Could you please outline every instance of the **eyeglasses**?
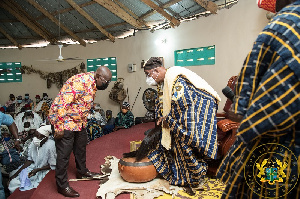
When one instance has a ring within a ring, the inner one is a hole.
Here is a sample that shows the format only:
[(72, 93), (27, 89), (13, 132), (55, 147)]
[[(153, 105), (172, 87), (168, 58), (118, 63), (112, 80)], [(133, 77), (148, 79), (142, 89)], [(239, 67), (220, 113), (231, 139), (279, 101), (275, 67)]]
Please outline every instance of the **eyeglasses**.
[(149, 73), (145, 73), (146, 77), (151, 77), (154, 71), (155, 70), (151, 70)]
[(107, 84), (108, 84), (112, 81), (108, 80), (110, 81), (105, 80), (105, 78), (100, 75), (99, 76), (101, 79), (102, 80)]

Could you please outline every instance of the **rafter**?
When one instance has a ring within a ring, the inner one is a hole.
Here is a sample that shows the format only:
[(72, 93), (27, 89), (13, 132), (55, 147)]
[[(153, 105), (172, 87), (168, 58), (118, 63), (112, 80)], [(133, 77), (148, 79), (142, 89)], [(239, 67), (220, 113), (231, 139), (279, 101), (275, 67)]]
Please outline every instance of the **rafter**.
[[(167, 8), (168, 8), (173, 5), (183, 0), (172, 0), (162, 5), (162, 8), (166, 9)], [(150, 10), (150, 11), (141, 16), (140, 19), (144, 19), (158, 12), (155, 10)]]
[(178, 14), (168, 7), (163, 7), (164, 4), (160, 1), (162, 0), (151, 0), (158, 5), (160, 7), (161, 7), (167, 11), (168, 11), (169, 14), (176, 18), (177, 18)]
[(19, 14), (25, 16), (29, 21), (33, 23), (46, 34), (48, 38), (54, 38), (54, 36), (45, 28), (41, 25), (31, 16), (22, 8), (19, 4), (12, 0), (13, 1), (9, 1), (13, 7), (15, 7), (19, 12)]
[(77, 41), (83, 46), (86, 46), (86, 42), (75, 34), (69, 29), (58, 21), (54, 16), (53, 16), (46, 10), (36, 2), (33, 0), (26, 0), (38, 10), (51, 20), (53, 22), (56, 24), (67, 33), (73, 38)]
[(65, 0), (75, 9), (83, 16), (88, 20), (95, 26), (106, 36), (113, 42), (115, 41), (115, 37), (113, 36), (108, 32), (97, 22), (87, 13), (72, 0)]
[(180, 21), (170, 15), (165, 11), (164, 10), (164, 9), (160, 7), (156, 4), (154, 3), (150, 0), (140, 0), (150, 7), (155, 10), (163, 16), (170, 21), (170, 24), (172, 27), (177, 26), (180, 24)]
[(8, 34), (7, 33), (7, 32), (0, 27), (0, 32), (8, 39), (16, 46), (17, 46), (21, 51), (22, 47), (19, 43), (18, 45), (18, 42), (14, 39)]
[(218, 7), (214, 2), (206, 0), (193, 0), (200, 5), (200, 6), (209, 11), (213, 14), (217, 14)]
[(112, 1), (110, 0), (93, 0), (95, 1), (102, 6), (117, 16), (133, 26), (137, 28), (142, 28), (143, 24), (139, 21), (134, 18), (124, 10), (118, 5)]
[(56, 40), (52, 38), (48, 37), (50, 36), (42, 30), (35, 24), (30, 21), (27, 17), (21, 14), (20, 15), (20, 10), (19, 10), (14, 6), (12, 5), (10, 1), (6, 0), (2, 0), (0, 3), (0, 6), (9, 12), (19, 20), (43, 38), (48, 41), (52, 44), (56, 43)]
[[(68, 7), (70, 8), (61, 9), (63, 10), (58, 10), (54, 12), (49, 13), (53, 16), (57, 16), (55, 15), (61, 14), (72, 11), (73, 10), (75, 9), (72, 7)], [(94, 4), (96, 4), (96, 2), (94, 1), (90, 1), (82, 4), (79, 4), (79, 7), (82, 7), (80, 8), (84, 7)], [(40, 20), (45, 18), (45, 16), (43, 15), (40, 16), (36, 18), (36, 20)]]
[(137, 20), (143, 25), (147, 27), (147, 26), (146, 22), (142, 19), (139, 19), (139, 16), (138, 16), (123, 4), (118, 0), (114, 0), (115, 3), (117, 4), (129, 14)]

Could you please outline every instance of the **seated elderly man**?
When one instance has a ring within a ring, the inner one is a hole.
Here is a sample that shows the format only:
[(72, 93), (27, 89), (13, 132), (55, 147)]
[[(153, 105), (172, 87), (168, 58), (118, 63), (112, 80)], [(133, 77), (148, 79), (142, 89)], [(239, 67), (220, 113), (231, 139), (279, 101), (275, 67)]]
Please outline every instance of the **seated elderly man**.
[(30, 190), (37, 187), (42, 180), (49, 171), (50, 169), (55, 170), (56, 166), (56, 155), (57, 157), (56, 151), (55, 144), (54, 140), (48, 138), (51, 132), (51, 125), (45, 125), (36, 130), (35, 135), (32, 142), (29, 147), (28, 158), (26, 162), (15, 172), (11, 172), (10, 182), (9, 183), (9, 189), (12, 194), (18, 187), (22, 191)]
[(15, 112), (15, 106), (16, 100), (14, 95), (12, 94), (9, 95), (9, 100), (7, 101), (5, 105), (6, 109), (6, 112)]
[(97, 104), (94, 109), (91, 109), (89, 115), (87, 116), (88, 122), (87, 127), (88, 143), (93, 140), (97, 138), (102, 137), (103, 135), (102, 127), (106, 124), (106, 122), (105, 118), (101, 115), (100, 110), (101, 112), (101, 108), (99, 104)]
[(30, 127), (34, 127), (36, 128), (40, 127), (43, 121), (41, 117), (36, 113), (30, 110), (30, 106), (29, 105), (25, 105), (26, 109), (22, 112), (18, 114), (15, 118), (15, 122), (17, 126), (18, 130), (19, 133), (23, 131), (24, 131), (24, 125), (27, 121), (28, 122), (30, 123)]

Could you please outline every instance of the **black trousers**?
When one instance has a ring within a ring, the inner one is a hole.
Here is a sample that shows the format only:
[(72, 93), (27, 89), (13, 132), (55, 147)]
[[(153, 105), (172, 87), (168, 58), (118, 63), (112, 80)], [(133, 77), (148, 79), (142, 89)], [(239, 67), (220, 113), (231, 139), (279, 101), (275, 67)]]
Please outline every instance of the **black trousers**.
[(57, 186), (61, 188), (65, 188), (69, 186), (68, 180), (67, 169), (68, 168), (70, 155), (73, 149), (76, 164), (77, 172), (81, 174), (84, 174), (89, 171), (86, 167), (86, 153), (87, 137), (87, 133), (85, 128), (84, 128), (80, 131), (74, 131), (64, 130), (64, 135), (62, 139), (56, 140), (55, 141), (57, 156), (55, 176), (56, 178), (56, 182)]

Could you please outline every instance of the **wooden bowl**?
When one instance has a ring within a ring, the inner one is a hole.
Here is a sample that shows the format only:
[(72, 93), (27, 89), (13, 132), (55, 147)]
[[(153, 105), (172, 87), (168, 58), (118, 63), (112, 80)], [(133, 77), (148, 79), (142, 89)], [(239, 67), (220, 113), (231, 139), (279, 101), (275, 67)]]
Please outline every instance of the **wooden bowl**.
[(130, 182), (136, 182), (138, 183), (143, 182), (147, 182), (153, 180), (158, 174), (154, 166), (150, 160), (146, 157), (139, 162), (135, 162), (135, 158), (121, 158), (118, 164), (118, 169), (121, 176), (125, 181)]

